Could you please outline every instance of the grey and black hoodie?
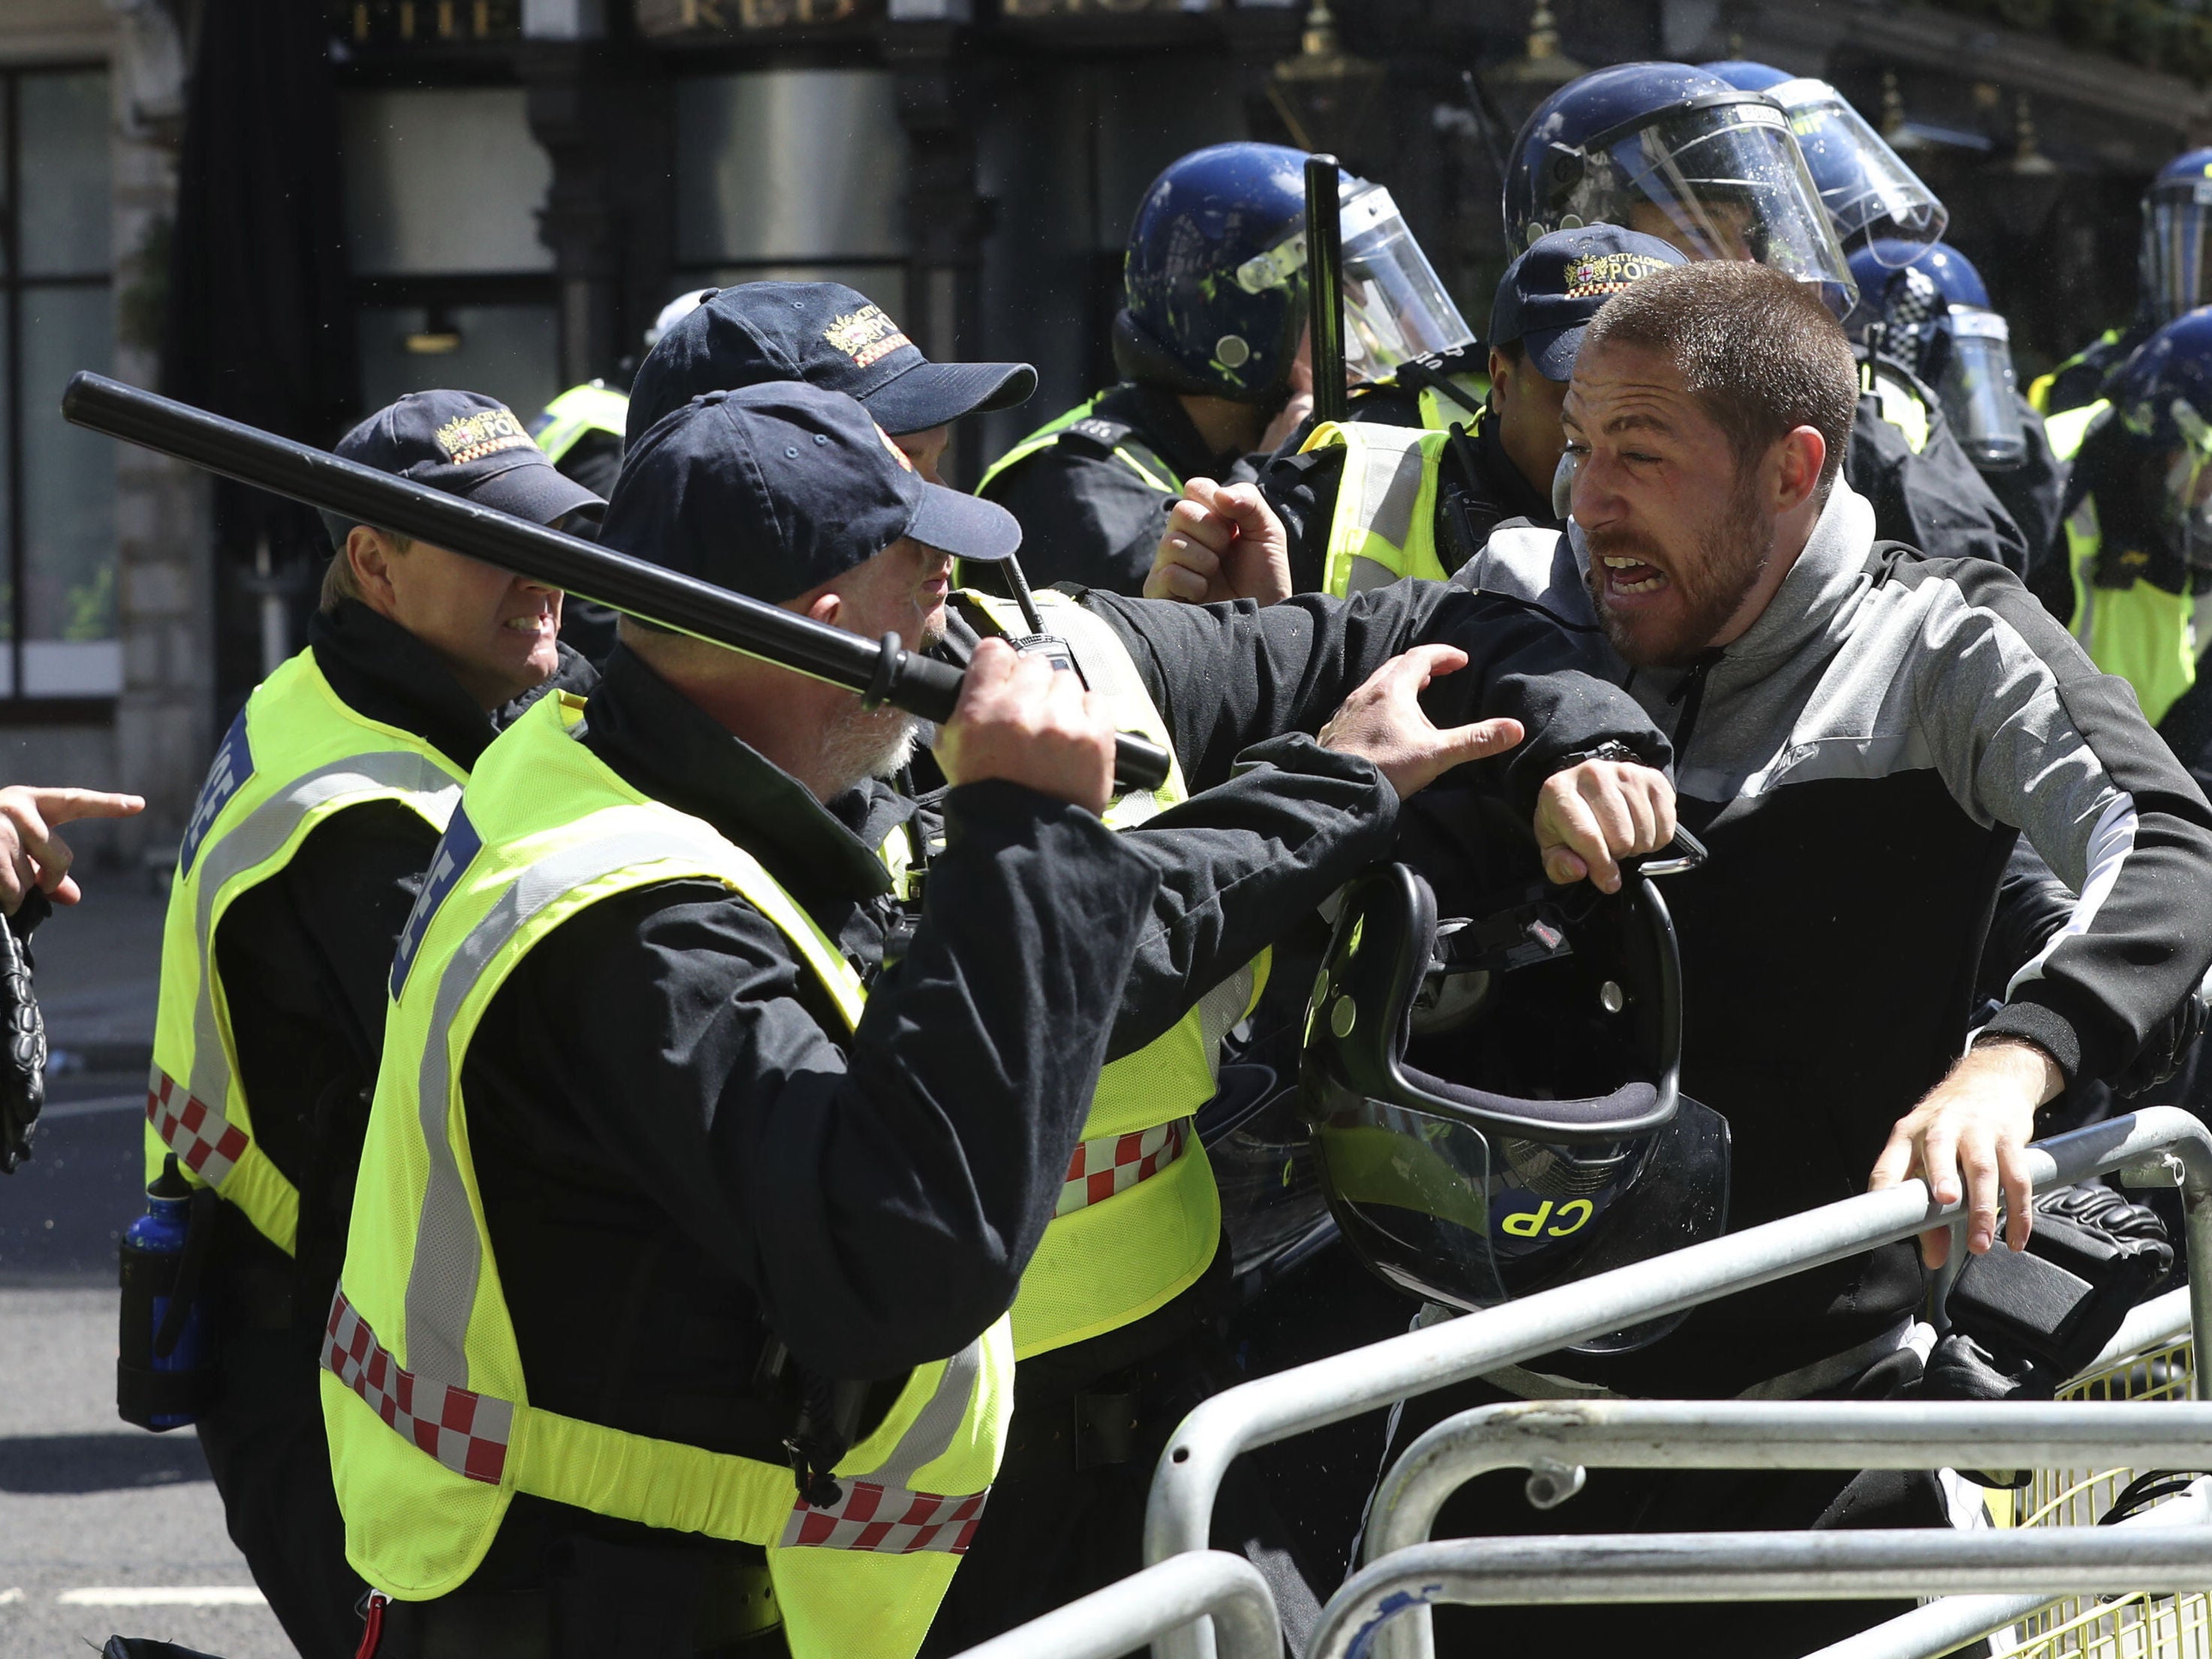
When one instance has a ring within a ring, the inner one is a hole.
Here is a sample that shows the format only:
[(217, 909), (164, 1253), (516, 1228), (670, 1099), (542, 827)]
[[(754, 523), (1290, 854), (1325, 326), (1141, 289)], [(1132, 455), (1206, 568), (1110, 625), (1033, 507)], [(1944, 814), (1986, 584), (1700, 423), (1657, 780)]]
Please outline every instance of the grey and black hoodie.
[[(1872, 507), (1839, 479), (1804, 550), (1765, 611), (1741, 639), (1682, 671), (1633, 670), (1613, 658), (1619, 679), (1674, 740), (1681, 820), (1711, 848), (1709, 865), (1666, 884), (1681, 937), (1687, 1000), (1684, 1088), (1729, 1118), (1735, 1145), (1731, 1224), (1739, 1229), (1860, 1192), (1892, 1127), (1942, 1075), (1967, 1038), (1975, 973), (2007, 854), (2022, 834), (2078, 896), (2065, 923), (2017, 974), (1984, 1032), (2033, 1040), (2072, 1077), (2114, 1078), (2212, 964), (2212, 806), (2144, 720), (2125, 682), (2102, 675), (2011, 574), (1987, 560), (1935, 557), (1875, 538)], [(1625, 1391), (1724, 1393), (1855, 1346), (1912, 1310), (1922, 1292), (1916, 1256), (1904, 1244), (1717, 1304), (1607, 1380)], [(1453, 583), (1520, 598), (1595, 631), (1579, 533), (1504, 528)]]

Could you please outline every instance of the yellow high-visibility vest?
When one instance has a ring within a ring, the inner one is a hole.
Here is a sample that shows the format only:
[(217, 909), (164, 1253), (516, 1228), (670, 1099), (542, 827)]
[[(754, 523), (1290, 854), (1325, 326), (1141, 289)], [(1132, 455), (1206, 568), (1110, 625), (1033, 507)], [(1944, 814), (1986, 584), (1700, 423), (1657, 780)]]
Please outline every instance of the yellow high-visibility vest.
[(1449, 430), (1409, 428), (1357, 422), (1322, 423), (1308, 437), (1302, 453), (1334, 447), (1346, 450), (1324, 551), (1322, 591), (1340, 598), (1414, 575), (1443, 581), (1449, 577), (1436, 545), (1435, 521), (1439, 490), (1439, 467), (1449, 441)]
[[(1022, 1359), (1127, 1326), (1168, 1303), (1202, 1277), (1219, 1245), (1221, 1218), (1218, 1189), (1194, 1127), (1194, 1115), (1217, 1091), (1221, 1042), (1255, 1006), (1271, 958), (1266, 951), (1204, 995), (1166, 1034), (1103, 1067), (1052, 1220), (1024, 1275), (1012, 1314), (1016, 1354)], [(1121, 641), (1111, 628), (1065, 593), (1048, 590), (1033, 595), (1048, 629), (1066, 641), (1090, 690), (1108, 700), (1116, 727), (1136, 732), (1173, 752), (1171, 736)], [(1109, 803), (1103, 821), (1115, 829), (1133, 828), (1188, 797), (1179, 763), (1159, 790), (1121, 793)], [(960, 601), (1003, 636), (1022, 637), (1028, 628), (1012, 601), (966, 592)]]
[[(1056, 444), (1064, 432), (1091, 416), (1105, 393), (1099, 394), (1028, 434), (987, 468), (975, 486), (975, 494), (986, 496), (996, 477), (1030, 457)], [(1180, 495), (1183, 481), (1156, 457), (1142, 460), (1126, 443), (1111, 445), (1111, 453), (1146, 486), (1168, 495)]]
[(2122, 587), (2099, 586), (2093, 578), (2102, 540), (2094, 495), (2085, 497), (2065, 522), (2075, 598), (2071, 630), (2099, 670), (2126, 679), (2135, 690), (2145, 719), (2154, 727), (2197, 677), (2191, 596), (2170, 592), (2142, 577)]
[(255, 1142), (249, 1101), (239, 1075), (230, 1010), (216, 965), (215, 938), (228, 908), (249, 890), (282, 872), (313, 830), (340, 811), (374, 801), (395, 801), (441, 831), (459, 799), (467, 773), (416, 734), (363, 716), (339, 698), (315, 664), (312, 650), (302, 650), (256, 690), (231, 726), (203, 785), (183, 841), (167, 904), (147, 1115), (146, 1160), (149, 1182), (172, 1152), (186, 1174), (239, 1206), (261, 1233), (289, 1253), (295, 1250), (299, 1202), (297, 1189)]
[(543, 453), (556, 465), (587, 434), (595, 430), (610, 434), (619, 443), (624, 439), (629, 404), (629, 397), (595, 380), (570, 388), (558, 396), (531, 422), (530, 432)]
[(957, 1568), (996, 1472), (1011, 1406), (1012, 1346), (1005, 1318), (956, 1356), (914, 1369), (884, 1420), (836, 1463), (837, 1503), (820, 1510), (799, 1498), (788, 1467), (615, 1429), (533, 1406), (478, 1193), (461, 1089), (465, 1057), (486, 1006), (527, 953), (568, 919), (609, 896), (673, 879), (717, 881), (775, 924), (830, 996), (849, 1030), (864, 1003), (860, 981), (818, 927), (752, 857), (702, 822), (636, 792), (574, 738), (581, 699), (548, 696), (485, 751), (400, 941), (384, 1053), (340, 1285), (330, 1317), (320, 1387), (349, 1561), (371, 1584), (399, 1600), (431, 1600), (460, 1588), (481, 1562), (517, 1492), (651, 1527), (763, 1546), (791, 1651), (800, 1659), (907, 1659), (916, 1651)]

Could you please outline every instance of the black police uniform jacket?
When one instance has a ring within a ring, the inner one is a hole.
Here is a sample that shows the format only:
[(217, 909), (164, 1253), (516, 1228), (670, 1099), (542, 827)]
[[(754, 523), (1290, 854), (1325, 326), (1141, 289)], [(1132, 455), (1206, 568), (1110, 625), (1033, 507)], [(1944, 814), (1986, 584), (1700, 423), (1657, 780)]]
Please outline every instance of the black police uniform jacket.
[[(963, 1344), (1006, 1306), (1051, 1211), (1089, 1094), (1069, 1082), (1100, 1056), (1079, 1037), (1104, 1002), (1117, 1004), (1105, 1058), (1135, 1050), (1169, 1028), (1196, 998), (1391, 844), (1396, 795), (1374, 767), (1310, 740), (1349, 690), (1419, 635), (1464, 644), (1474, 665), (1433, 687), (1436, 719), (1514, 714), (1534, 734), (1499, 772), (1501, 787), (1525, 804), (1566, 756), (1616, 739), (1664, 764), (1667, 744), (1630, 698), (1586, 672), (1584, 646), (1528, 606), (1410, 582), (1342, 602), (1197, 608), (1093, 593), (1085, 601), (1122, 635), (1170, 727), (1194, 799), (1127, 833), (1003, 783), (955, 787), (942, 797), (948, 846), (926, 879), (926, 921), (908, 956), (871, 989), (871, 1031), (841, 1052), (807, 974), (774, 926), (716, 884), (676, 881), (601, 901), (564, 923), (529, 954), (488, 1006), (464, 1064), (464, 1100), (485, 1216), (535, 1402), (635, 1431), (780, 1462), (791, 1410), (764, 1381), (763, 1356), (781, 1344), (819, 1375), (881, 1380)], [(915, 808), (884, 784), (866, 783), (824, 805), (618, 647), (586, 708), (580, 741), (640, 791), (706, 820), (756, 855), (866, 975), (898, 917), (876, 848)], [(668, 1545), (665, 1537), (520, 1497), (470, 1589), (535, 1589), (583, 1536), (615, 1548)]]

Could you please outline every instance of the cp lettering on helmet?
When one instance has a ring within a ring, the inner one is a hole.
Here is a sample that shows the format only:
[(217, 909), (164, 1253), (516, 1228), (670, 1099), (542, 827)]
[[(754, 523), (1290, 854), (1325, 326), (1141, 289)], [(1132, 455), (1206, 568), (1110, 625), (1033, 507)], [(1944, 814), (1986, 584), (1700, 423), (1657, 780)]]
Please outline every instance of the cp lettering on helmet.
[(1536, 1210), (1508, 1215), (1500, 1219), (1501, 1230), (1516, 1237), (1533, 1238), (1539, 1237), (1566, 1237), (1579, 1231), (1595, 1214), (1595, 1206), (1589, 1199), (1576, 1199), (1557, 1205), (1554, 1225), (1545, 1224), (1554, 1218), (1554, 1201), (1545, 1200)]

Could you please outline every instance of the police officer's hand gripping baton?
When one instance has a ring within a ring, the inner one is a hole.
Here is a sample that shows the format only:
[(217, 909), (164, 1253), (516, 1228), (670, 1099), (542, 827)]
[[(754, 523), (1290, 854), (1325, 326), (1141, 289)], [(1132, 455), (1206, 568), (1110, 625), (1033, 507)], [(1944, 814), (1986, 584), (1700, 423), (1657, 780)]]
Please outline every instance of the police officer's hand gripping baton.
[(1344, 421), (1347, 411), (1344, 345), (1339, 166), (1334, 155), (1311, 155), (1304, 164), (1305, 208), (1310, 365), (1316, 423)]
[[(66, 420), (278, 495), (498, 566), (651, 622), (860, 694), (871, 703), (888, 703), (925, 720), (941, 723), (951, 718), (963, 679), (960, 670), (904, 649), (896, 634), (876, 641), (457, 496), (88, 372), (79, 372), (69, 382), (61, 404)], [(1164, 783), (1171, 763), (1164, 749), (1126, 732), (1116, 736), (1115, 778), (1123, 788), (1149, 790)]]

